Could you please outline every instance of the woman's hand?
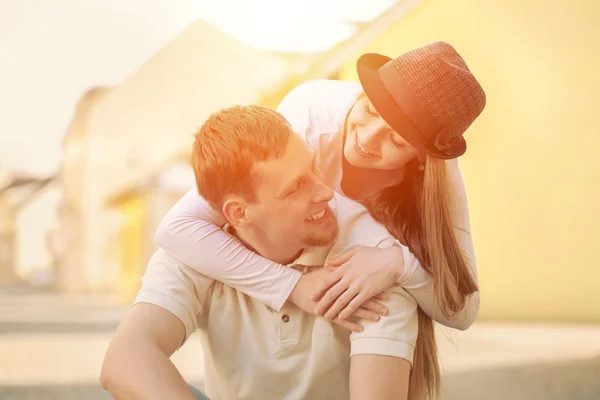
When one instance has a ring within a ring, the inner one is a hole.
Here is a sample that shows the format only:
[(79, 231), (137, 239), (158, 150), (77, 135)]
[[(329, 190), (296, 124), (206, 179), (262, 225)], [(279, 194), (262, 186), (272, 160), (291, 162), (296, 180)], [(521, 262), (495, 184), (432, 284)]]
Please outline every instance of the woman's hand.
[(357, 246), (339, 256), (327, 261), (326, 267), (334, 267), (334, 271), (325, 277), (311, 297), (311, 299), (316, 301), (320, 300), (315, 310), (315, 315), (323, 315), (330, 320), (336, 318), (343, 320), (349, 317), (365, 302), (396, 284), (404, 269), (404, 260), (402, 248), (395, 246), (386, 249)]
[[(311, 293), (313, 293), (321, 282), (330, 274), (335, 270), (334, 268), (324, 267), (303, 275), (292, 292), (288, 300), (304, 311), (311, 314), (315, 315), (315, 309), (317, 302), (310, 299)], [(351, 320), (336, 318), (331, 319), (332, 322), (346, 329), (356, 332), (361, 332), (363, 327), (357, 319), (361, 319), (373, 321), (378, 321), (381, 315), (386, 315), (389, 309), (376, 300), (385, 300), (385, 293), (382, 293), (364, 303), (352, 313), (350, 313), (350, 317), (356, 317)]]

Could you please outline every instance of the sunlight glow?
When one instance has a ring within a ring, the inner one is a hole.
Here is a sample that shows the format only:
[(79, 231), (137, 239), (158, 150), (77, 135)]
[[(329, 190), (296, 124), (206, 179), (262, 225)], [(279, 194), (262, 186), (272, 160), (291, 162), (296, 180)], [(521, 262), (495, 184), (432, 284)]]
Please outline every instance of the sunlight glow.
[(283, 0), (224, 0), (217, 2), (204, 0), (199, 4), (198, 16), (238, 39), (260, 50), (291, 53), (311, 53), (325, 51), (352, 36), (356, 31), (355, 23), (363, 23), (371, 21), (396, 2), (392, 0), (305, 0), (301, 1)]

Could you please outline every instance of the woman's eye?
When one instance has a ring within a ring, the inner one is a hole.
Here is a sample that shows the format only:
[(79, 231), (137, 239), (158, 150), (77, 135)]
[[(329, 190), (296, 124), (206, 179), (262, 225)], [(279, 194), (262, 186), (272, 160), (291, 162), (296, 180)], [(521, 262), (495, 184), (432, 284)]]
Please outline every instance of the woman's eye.
[(365, 109), (368, 114), (375, 118), (379, 117), (379, 115), (368, 103), (365, 105)]
[(405, 146), (401, 143), (399, 143), (395, 141), (394, 136), (396, 134), (392, 133), (390, 138), (393, 145), (398, 148), (402, 148)]

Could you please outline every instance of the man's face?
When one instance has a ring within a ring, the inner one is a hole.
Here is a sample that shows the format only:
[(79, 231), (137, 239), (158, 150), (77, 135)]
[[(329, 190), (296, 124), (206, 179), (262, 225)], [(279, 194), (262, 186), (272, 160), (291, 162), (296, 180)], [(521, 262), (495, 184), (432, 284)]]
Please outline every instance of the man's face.
[(336, 218), (328, 205), (333, 196), (333, 191), (324, 183), (322, 173), (316, 169), (314, 153), (295, 135), (291, 135), (284, 156), (276, 160), (271, 160), (255, 164), (252, 171), (256, 179), (256, 192), (258, 200), (255, 204), (247, 204), (246, 214), (252, 226), (252, 231), (263, 243), (294, 252), (306, 247), (331, 245), (337, 237), (338, 227)]

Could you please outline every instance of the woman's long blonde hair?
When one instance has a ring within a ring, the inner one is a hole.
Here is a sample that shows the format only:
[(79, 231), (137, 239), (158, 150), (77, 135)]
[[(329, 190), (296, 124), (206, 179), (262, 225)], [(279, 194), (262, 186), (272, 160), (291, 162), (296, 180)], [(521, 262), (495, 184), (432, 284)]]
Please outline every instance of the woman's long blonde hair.
[[(366, 199), (365, 204), (375, 219), (381, 223), (401, 242), (407, 246), (433, 278), (435, 299), (438, 303), (443, 314), (449, 319), (455, 318), (464, 307), (468, 296), (479, 290), (453, 230), (447, 166), (443, 160), (428, 155), (423, 172), (419, 170), (419, 160), (415, 159), (407, 164), (404, 179), (401, 183), (382, 190)], [(418, 325), (419, 329), (410, 379), (409, 399), (435, 398), (439, 395), (440, 385), (440, 372), (433, 320), (419, 308), (418, 313)]]

